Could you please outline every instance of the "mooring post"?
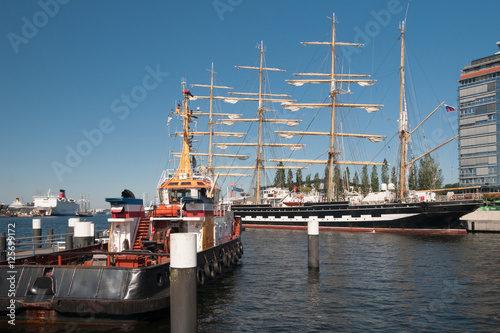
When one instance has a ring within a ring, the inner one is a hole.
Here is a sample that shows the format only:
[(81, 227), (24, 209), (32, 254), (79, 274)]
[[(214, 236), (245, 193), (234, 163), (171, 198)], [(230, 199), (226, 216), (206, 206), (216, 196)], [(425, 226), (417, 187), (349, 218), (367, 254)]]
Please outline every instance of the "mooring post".
[(193, 233), (174, 233), (170, 235), (170, 254), (170, 266), (171, 270), (170, 275), (170, 310), (171, 332), (175, 333), (184, 332), (197, 332), (197, 234)]
[(73, 248), (73, 235), (71, 234), (66, 234), (65, 239), (65, 250), (72, 250)]
[(52, 247), (53, 243), (53, 229), (49, 229), (48, 228), (47, 233), (48, 231), (47, 236), (48, 234), (47, 239), (47, 243), (49, 247)]
[(80, 248), (92, 245), (94, 240), (94, 236), (93, 231), (94, 231), (92, 222), (75, 222), (74, 231), (74, 237), (73, 244), (74, 248)]
[(32, 238), (34, 245), (35, 243), (34, 248), (40, 248), (42, 247), (41, 242), (41, 236), (42, 232), (41, 227), (41, 219), (33, 219), (32, 224), (33, 234), (33, 238)]
[(2, 232), (1, 234), (0, 232), (0, 262), (6, 261), (6, 254), (7, 246), (6, 237), (6, 233)]
[(308, 222), (308, 269), (315, 269), (319, 270), (319, 222), (316, 218), (312, 217)]
[(72, 234), (74, 233), (74, 229), (75, 223), (80, 222), (80, 218), (69, 218), (68, 221), (68, 233)]

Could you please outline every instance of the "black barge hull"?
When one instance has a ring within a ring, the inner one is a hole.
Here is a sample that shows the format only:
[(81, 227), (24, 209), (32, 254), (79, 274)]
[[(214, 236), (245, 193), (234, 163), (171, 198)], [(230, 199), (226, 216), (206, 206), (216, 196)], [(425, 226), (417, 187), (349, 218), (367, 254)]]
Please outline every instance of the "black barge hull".
[(419, 233), (440, 234), (466, 234), (466, 230), (459, 218), (473, 211), (481, 205), (481, 201), (465, 200), (464, 201), (405, 203), (384, 204), (376, 205), (360, 205), (352, 206), (345, 202), (318, 203), (291, 207), (273, 207), (262, 205), (241, 205), (231, 207), (236, 216), (240, 217), (245, 228), (291, 229), (303, 230), (307, 228), (308, 221), (312, 219), (318, 219), (320, 230), (359, 232)]
[[(15, 321), (52, 322), (83, 320), (87, 318), (110, 320), (137, 320), (159, 316), (169, 316), (170, 300), (170, 262), (143, 267), (131, 268), (127, 267), (71, 265), (52, 264), (65, 256), (65, 251), (42, 256), (49, 264), (39, 263), (40, 259), (36, 257), (27, 258), (29, 262), (25, 264), (18, 263), (11, 267), (4, 262), (0, 267), (0, 314), (3, 320), (9, 320), (9, 314), (15, 314)], [(242, 245), (238, 238), (198, 253), (198, 275), (201, 280), (212, 279), (226, 267), (237, 261), (242, 254)], [(88, 259), (93, 253), (75, 253), (73, 250), (72, 255)], [(214, 271), (214, 262), (219, 265)], [(104, 252), (93, 252), (98, 255)], [(142, 253), (146, 256), (154, 254)]]

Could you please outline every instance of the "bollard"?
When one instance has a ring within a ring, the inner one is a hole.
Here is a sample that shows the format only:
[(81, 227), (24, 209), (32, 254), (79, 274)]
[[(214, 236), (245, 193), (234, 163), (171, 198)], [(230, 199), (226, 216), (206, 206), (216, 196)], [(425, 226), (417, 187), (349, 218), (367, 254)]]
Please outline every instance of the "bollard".
[(319, 270), (319, 221), (314, 218), (308, 221), (308, 269), (315, 269)]
[(6, 253), (7, 248), (6, 235), (7, 234), (3, 232), (1, 233), (0, 234), (0, 262), (2, 262), (7, 260), (7, 255), (6, 257), (7, 251)]
[(92, 237), (91, 244), (95, 244), (95, 227), (94, 223), (91, 222), (90, 224), (90, 228), (89, 232)]
[(34, 244), (34, 248), (41, 248), (42, 246), (41, 244), (37, 244), (42, 242), (41, 241), (41, 219), (33, 219), (32, 223), (33, 235), (33, 243), (37, 243), (35, 246)]
[(74, 232), (74, 227), (75, 223), (80, 222), (80, 218), (69, 218), (68, 223), (68, 233), (73, 234)]
[(175, 333), (182, 332), (197, 332), (197, 234), (193, 233), (175, 233), (170, 235), (171, 247), (170, 266), (171, 270), (170, 275), (170, 310), (171, 332)]
[(65, 237), (65, 250), (72, 250), (73, 248), (73, 235), (69, 234), (68, 233)]
[(73, 239), (74, 245), (73, 243), (74, 248), (80, 248), (92, 245), (93, 243), (93, 223), (89, 222), (76, 222), (74, 228), (74, 241)]
[(53, 229), (48, 229), (47, 238), (47, 243), (49, 247), (52, 247), (53, 239)]

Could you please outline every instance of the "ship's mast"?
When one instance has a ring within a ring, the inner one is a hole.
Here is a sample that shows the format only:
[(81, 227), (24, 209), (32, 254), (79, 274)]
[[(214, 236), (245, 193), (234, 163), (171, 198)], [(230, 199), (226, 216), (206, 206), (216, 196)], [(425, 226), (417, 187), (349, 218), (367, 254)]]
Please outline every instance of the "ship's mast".
[(191, 120), (191, 117), (189, 113), (188, 102), (190, 93), (189, 90), (185, 89), (185, 82), (183, 82), (183, 90), (182, 90), (184, 97), (183, 110), (182, 114), (183, 122), (183, 144), (182, 153), (180, 161), (179, 167), (172, 179), (187, 178), (192, 178), (192, 174), (190, 158), (190, 151), (191, 147), (190, 136), (190, 129), (189, 124)]
[(262, 89), (263, 77), (263, 56), (264, 54), (263, 41), (261, 41), (260, 50), (260, 56), (259, 79), (259, 91), (258, 96), (259, 100), (258, 111), (259, 118), (258, 133), (257, 160), (256, 158), (256, 175), (257, 179), (256, 190), (256, 202), (259, 203), (260, 201), (260, 190), (261, 180), (262, 160), (261, 156), (262, 152), (262, 137), (263, 113)]
[(405, 57), (404, 59), (405, 49), (405, 31), (406, 19), (400, 23), (401, 39), (400, 73), (400, 100), (399, 111), (400, 115), (399, 120), (399, 135), (401, 143), (400, 177), (400, 181), (398, 195), (399, 199), (404, 199), (406, 197), (409, 190), (408, 185), (408, 170), (415, 162), (448, 143), (457, 138), (458, 135), (450, 139), (407, 163), (408, 147), (408, 143), (410, 140), (413, 133), (433, 114), (444, 104), (444, 101), (440, 104), (417, 126), (410, 132), (408, 129), (408, 119), (405, 100), (405, 86), (404, 65)]
[(335, 135), (335, 108), (337, 91), (335, 85), (334, 69), (335, 67), (335, 18), (333, 15), (332, 20), (332, 31), (331, 54), (331, 73), (330, 77), (331, 83), (330, 93), (331, 103), (331, 113), (330, 136), (330, 144), (328, 154), (328, 190), (327, 194), (329, 201), (331, 201), (333, 192), (333, 168), (335, 157), (334, 147)]
[(356, 82), (362, 86), (370, 86), (376, 82), (372, 79), (362, 79), (369, 77), (369, 75), (349, 74), (339, 74), (335, 73), (335, 46), (357, 46), (361, 48), (362, 44), (352, 43), (337, 42), (335, 36), (335, 16), (333, 13), (332, 22), (332, 37), (331, 42), (303, 42), (302, 45), (328, 45), (331, 49), (331, 68), (330, 73), (298, 73), (293, 75), (298, 76), (306, 76), (319, 77), (321, 78), (287, 80), (288, 83), (295, 86), (301, 86), (306, 83), (326, 83), (330, 84), (330, 103), (292, 103), (288, 102), (282, 103), (285, 109), (292, 111), (297, 111), (301, 108), (331, 108), (330, 132), (283, 131), (275, 131), (278, 135), (286, 138), (290, 138), (294, 135), (318, 135), (329, 136), (328, 160), (322, 160), (281, 159), (271, 159), (271, 161), (294, 163), (307, 163), (326, 164), (328, 168), (327, 197), (331, 201), (333, 197), (333, 164), (366, 165), (383, 165), (383, 163), (371, 162), (360, 162), (336, 161), (335, 155), (339, 153), (335, 151), (335, 138), (345, 136), (367, 138), (373, 142), (381, 141), (386, 137), (379, 135), (349, 134), (345, 133), (337, 133), (335, 129), (335, 118), (336, 108), (340, 107), (355, 108), (363, 108), (368, 112), (373, 112), (378, 110), (383, 105), (375, 104), (367, 104), (337, 103), (336, 98), (341, 92), (337, 84), (344, 82), (349, 83)]
[(213, 104), (213, 84), (214, 76), (213, 63), (212, 61), (211, 68), (211, 76), (210, 93), (209, 114), (209, 148), (208, 163), (208, 167), (209, 173), (213, 174), (212, 163), (212, 148), (213, 126), (213, 114), (212, 110)]
[[(220, 124), (229, 125), (233, 125), (234, 123), (253, 122), (258, 122), (258, 135), (256, 143), (223, 143), (215, 146), (219, 148), (224, 149), (230, 146), (256, 146), (257, 150), (256, 163), (255, 167), (219, 167), (227, 169), (248, 169), (253, 168), (256, 173), (256, 202), (260, 204), (260, 199), (261, 175), (263, 170), (268, 169), (285, 169), (285, 167), (273, 166), (263, 166), (263, 147), (288, 147), (294, 150), (300, 149), (305, 145), (295, 144), (264, 143), (262, 138), (263, 126), (264, 123), (277, 123), (286, 124), (289, 126), (294, 126), (299, 124), (301, 120), (269, 119), (264, 118), (264, 112), (268, 111), (264, 106), (264, 102), (291, 102), (289, 95), (281, 94), (268, 94), (263, 92), (263, 75), (264, 71), (275, 71), (284, 72), (284, 70), (264, 67), (264, 46), (262, 40), (258, 48), (260, 52), (260, 63), (259, 67), (243, 66), (236, 66), (237, 70), (238, 68), (259, 70), (259, 89), (258, 93), (229, 92), (230, 95), (244, 95), (253, 97), (228, 97), (223, 101), (233, 104), (239, 101), (258, 101), (258, 118), (254, 119), (223, 119)], [(303, 169), (306, 167), (289, 167), (289, 169)]]
[[(249, 155), (227, 154), (213, 154), (213, 136), (221, 136), (226, 137), (233, 136), (239, 138), (244, 137), (246, 133), (226, 132), (214, 132), (213, 125), (215, 124), (214, 117), (219, 116), (227, 116), (233, 119), (240, 118), (242, 114), (218, 113), (213, 113), (213, 104), (214, 100), (222, 100), (226, 97), (218, 96), (214, 96), (214, 89), (223, 89), (232, 90), (232, 87), (222, 86), (214, 86), (214, 68), (213, 63), (210, 70), (211, 76), (211, 81), (210, 85), (196, 84), (192, 84), (191, 87), (203, 87), (210, 88), (210, 92), (209, 96), (194, 96), (190, 98), (191, 100), (202, 99), (209, 99), (209, 113), (204, 113), (199, 111), (192, 113), (195, 115), (209, 116), (209, 132), (193, 132), (190, 134), (194, 136), (201, 135), (209, 135), (209, 146), (208, 153), (193, 153), (190, 155), (201, 156), (208, 156), (208, 163), (207, 167), (210, 175), (214, 176), (214, 170), (213, 157), (223, 157), (243, 159), (247, 159)], [(220, 176), (251, 176), (244, 174), (231, 174), (219, 173)], [(181, 133), (175, 133), (179, 135)]]
[(407, 113), (404, 107), (404, 47), (405, 29), (405, 21), (400, 23), (401, 37), (401, 46), (400, 69), (400, 96), (399, 111), (400, 115), (399, 120), (399, 128), (400, 126), (399, 134), (401, 145), (400, 178), (399, 192), (398, 195), (400, 199), (404, 198), (407, 190), (407, 170), (406, 166), (407, 154)]

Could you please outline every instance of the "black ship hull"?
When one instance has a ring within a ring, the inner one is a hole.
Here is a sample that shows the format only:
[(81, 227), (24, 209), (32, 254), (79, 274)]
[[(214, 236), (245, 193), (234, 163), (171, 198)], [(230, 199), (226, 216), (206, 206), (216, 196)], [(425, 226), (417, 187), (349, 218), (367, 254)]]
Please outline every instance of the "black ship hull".
[(292, 207), (273, 207), (262, 205), (247, 205), (233, 206), (232, 210), (242, 219), (242, 225), (246, 228), (294, 229), (306, 229), (308, 221), (312, 219), (318, 219), (320, 230), (360, 232), (424, 233), (437, 234), (463, 234), (467, 232), (461, 221), (460, 217), (475, 210), (482, 204), (478, 201), (465, 200), (461, 201), (382, 204), (378, 205), (350, 205), (345, 202), (318, 203)]
[[(36, 322), (67, 322), (83, 320), (90, 317), (94, 320), (122, 320), (131, 321), (161, 316), (169, 316), (170, 300), (170, 263), (157, 257), (158, 264), (145, 267), (118, 267), (105, 265), (106, 256), (114, 256), (111, 252), (81, 252), (85, 249), (61, 252), (24, 259), (11, 267), (4, 262), (0, 267), (0, 290), (0, 314), (4, 320), (8, 320), (11, 316), (15, 317), (15, 322), (21, 321)], [(235, 263), (242, 255), (242, 246), (238, 238), (197, 253), (199, 286), (203, 285), (205, 280), (213, 279), (225, 269)], [(137, 261), (137, 255), (151, 258), (156, 254), (148, 253), (130, 253), (121, 254), (130, 256), (131, 262)], [(91, 258), (100, 257), (102, 264), (92, 265), (81, 264)], [(79, 262), (64, 264), (64, 260), (69, 256), (76, 258)]]

